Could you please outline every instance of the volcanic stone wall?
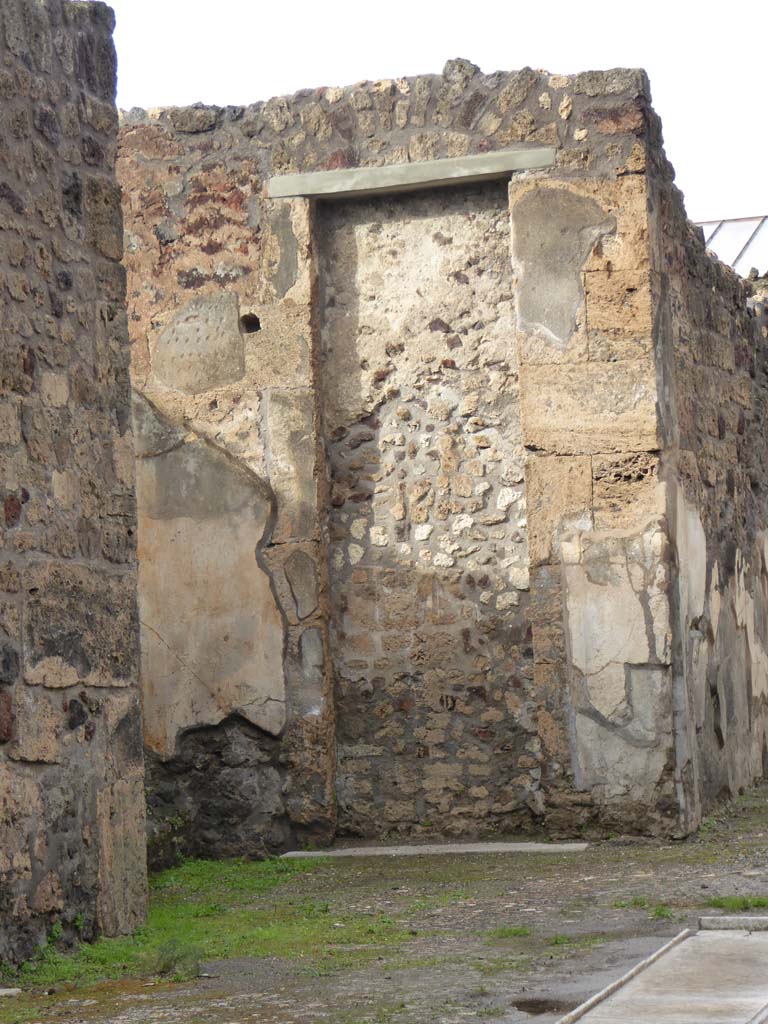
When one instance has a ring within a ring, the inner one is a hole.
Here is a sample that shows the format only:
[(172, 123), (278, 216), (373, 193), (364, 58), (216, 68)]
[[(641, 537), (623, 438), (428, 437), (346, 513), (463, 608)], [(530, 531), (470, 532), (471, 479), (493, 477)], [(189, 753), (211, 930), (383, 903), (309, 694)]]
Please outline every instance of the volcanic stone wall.
[(117, 125), (112, 11), (100, 3), (63, 3), (58, 0), (3, 0), (0, 9), (0, 490), (0, 959), (23, 959), (45, 943), (54, 924), (60, 924), (64, 939), (128, 932), (143, 920), (146, 895), (143, 776), (138, 679), (138, 626), (136, 612), (136, 521), (124, 280), (120, 196), (114, 175)]
[[(543, 347), (515, 326), (515, 270), (509, 259), (510, 218), (505, 183), (334, 205), (302, 199), (269, 200), (265, 183), (276, 174), (403, 163), (543, 145), (557, 147), (557, 165), (543, 176), (582, 185), (590, 246), (615, 230), (614, 210), (628, 210), (612, 252), (646, 246), (644, 186), (647, 83), (642, 73), (621, 71), (565, 77), (529, 71), (486, 75), (459, 59), (440, 75), (313, 90), (244, 107), (132, 111), (123, 118), (119, 175), (123, 184), (139, 467), (141, 595), (150, 805), (161, 858), (176, 850), (244, 852), (330, 836), (337, 826), (363, 834), (436, 828), (457, 832), (528, 826), (543, 818), (568, 829), (595, 815), (592, 792), (574, 792), (562, 683), (553, 678), (553, 664), (566, 665), (561, 611), (546, 583), (529, 590), (528, 543), (532, 529), (546, 565), (553, 503), (540, 475), (532, 481), (544, 525), (534, 527), (526, 511), (526, 470), (518, 376), (520, 338), (534, 354)], [(584, 358), (582, 265), (590, 250), (576, 252), (561, 310)], [(619, 453), (638, 454), (628, 435), (641, 423), (641, 451), (656, 444), (653, 399), (637, 418), (621, 418)], [(605, 321), (633, 287), (616, 290), (603, 262), (591, 298)], [(582, 380), (588, 410), (600, 407), (600, 389), (628, 377), (623, 370)], [(593, 356), (604, 364), (623, 343), (598, 323)], [(605, 484), (625, 466), (608, 457), (594, 470)], [(566, 410), (565, 431), (581, 416), (581, 391)], [(586, 477), (564, 473), (575, 489), (592, 488), (590, 463)], [(535, 388), (528, 388), (533, 420), (546, 414), (548, 391), (538, 414)], [(541, 379), (567, 391), (546, 366)], [(605, 192), (609, 212), (594, 214)]]
[[(715, 448), (680, 412), (698, 387), (687, 367), (709, 359), (682, 345), (696, 324), (697, 345), (756, 348), (739, 286), (694, 248), (689, 267), (688, 238), (642, 72), (612, 71), (566, 77), (531, 71), (486, 75), (459, 59), (434, 76), (317, 89), (244, 107), (132, 111), (123, 117), (119, 174), (123, 185), (139, 468), (140, 590), (150, 809), (160, 860), (177, 852), (248, 853), (349, 833), (501, 831), (542, 825), (554, 833), (596, 828), (681, 834), (691, 831), (724, 772), (736, 787), (757, 771), (759, 738), (745, 765), (736, 767), (748, 725), (718, 747), (693, 722), (696, 657), (685, 638), (696, 615), (683, 616), (690, 570), (677, 499), (693, 502), (713, 538), (741, 449), (737, 397), (724, 419), (727, 443)], [(271, 176), (430, 161), (552, 146), (553, 165), (488, 183), (358, 199), (268, 198)], [(754, 565), (761, 506), (757, 489), (729, 512), (746, 530), (738, 565)], [(752, 667), (731, 677), (753, 711), (766, 676), (749, 633), (741, 633)], [(682, 450), (687, 450), (722, 474), (725, 492), (693, 494)], [(757, 423), (762, 389), (741, 364), (706, 394), (749, 394)], [(723, 656), (736, 625), (714, 643)], [(719, 291), (707, 310), (704, 281)], [(717, 316), (715, 334), (700, 319)]]
[(661, 147), (658, 123), (650, 126), (655, 139), (651, 230), (655, 241), (660, 412), (664, 438), (669, 534), (673, 546), (675, 634), (676, 712), (684, 726), (678, 733), (680, 784), (689, 795), (683, 810), (694, 826), (711, 801), (734, 796), (768, 770), (768, 464), (765, 441), (768, 424), (768, 309), (760, 282), (747, 282), (706, 252), (701, 231), (690, 225)]

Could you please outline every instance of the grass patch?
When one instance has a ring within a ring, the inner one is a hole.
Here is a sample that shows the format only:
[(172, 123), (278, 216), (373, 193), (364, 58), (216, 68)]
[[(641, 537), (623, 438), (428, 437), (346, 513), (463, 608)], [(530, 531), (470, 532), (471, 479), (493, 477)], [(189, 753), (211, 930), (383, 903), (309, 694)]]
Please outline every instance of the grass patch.
[(649, 902), (647, 898), (643, 896), (635, 896), (629, 899), (616, 900), (613, 904), (614, 909), (644, 909), (648, 907)]
[(672, 918), (673, 914), (671, 908), (667, 905), (662, 903), (655, 906), (650, 912), (651, 919), (663, 920)]
[(489, 941), (502, 940), (506, 940), (531, 936), (532, 932), (531, 928), (527, 926), (502, 926), (487, 932), (487, 938)]
[(346, 963), (353, 951), (359, 963), (374, 948), (398, 943), (409, 936), (396, 921), (380, 913), (331, 912), (330, 904), (286, 899), (265, 899), (266, 894), (317, 866), (317, 860), (271, 860), (258, 862), (236, 861), (192, 861), (155, 875), (151, 881), (150, 911), (146, 924), (130, 937), (99, 940), (92, 944), (83, 944), (70, 955), (56, 950), (56, 935), (35, 959), (24, 964), (15, 975), (6, 970), (5, 979), (26, 988), (92, 984), (99, 981), (152, 976), (181, 981), (197, 975), (200, 962), (225, 958), (275, 956), (290, 958), (307, 957), (332, 963), (337, 958)]
[(736, 912), (740, 912), (758, 909), (764, 909), (768, 908), (768, 897), (764, 896), (728, 896), (724, 897), (714, 897), (709, 900), (707, 904), (709, 907)]

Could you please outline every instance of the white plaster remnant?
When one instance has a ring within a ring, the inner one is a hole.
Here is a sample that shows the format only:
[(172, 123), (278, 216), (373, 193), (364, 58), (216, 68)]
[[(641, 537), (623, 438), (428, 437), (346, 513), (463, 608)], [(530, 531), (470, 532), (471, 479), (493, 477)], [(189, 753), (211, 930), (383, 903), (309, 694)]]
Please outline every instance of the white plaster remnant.
[(353, 520), (350, 526), (350, 533), (353, 538), (357, 540), (362, 540), (365, 536), (368, 526), (367, 520), (363, 518)]
[(465, 532), (473, 526), (473, 521), (472, 517), (466, 514), (459, 514), (455, 519), (452, 525), (452, 532), (457, 535)]
[(519, 591), (527, 591), (530, 585), (528, 568), (523, 567), (510, 567), (508, 573), (509, 581), (514, 588)]
[(573, 534), (561, 543), (566, 595), (566, 630), (574, 720), (576, 772), (579, 786), (603, 786), (607, 796), (629, 796), (648, 801), (665, 768), (673, 740), (671, 692), (671, 623), (668, 596), (669, 582), (664, 554), (667, 544), (663, 522), (654, 520), (641, 532), (622, 532)]
[[(146, 745), (164, 759), (174, 755), (178, 735), (189, 727), (217, 724), (234, 711), (276, 736), (285, 724), (285, 688), (283, 668), (283, 624), (268, 575), (256, 557), (269, 522), (270, 505), (265, 486), (208, 444), (195, 440), (155, 452), (150, 442), (165, 425), (147, 408), (139, 431), (147, 452), (137, 460), (137, 486), (139, 501), (139, 608), (141, 623)], [(262, 630), (263, 638), (258, 645), (252, 639)]]
[(497, 497), (497, 508), (501, 510), (508, 510), (520, 497), (520, 491), (509, 488), (501, 488)]

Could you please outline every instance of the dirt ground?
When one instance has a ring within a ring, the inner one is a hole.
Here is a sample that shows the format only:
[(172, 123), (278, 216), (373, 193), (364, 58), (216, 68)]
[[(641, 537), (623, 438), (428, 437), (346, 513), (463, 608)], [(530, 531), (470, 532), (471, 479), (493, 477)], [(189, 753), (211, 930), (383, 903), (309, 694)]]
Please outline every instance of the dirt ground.
[(449, 1024), (490, 1018), (506, 1024), (528, 1021), (550, 1024), (687, 926), (695, 925), (701, 912), (718, 914), (729, 908), (708, 909), (724, 897), (743, 897), (746, 908), (768, 904), (768, 787), (760, 787), (705, 821), (701, 834), (684, 842), (666, 842), (620, 837), (592, 845), (586, 852), (553, 855), (507, 854), (324, 860), (316, 870), (294, 876), (264, 897), (273, 906), (276, 921), (289, 903), (323, 908), (342, 932), (357, 915), (385, 914), (398, 924), (402, 940), (358, 949), (340, 944), (337, 959), (333, 945), (292, 959), (242, 959), (203, 964), (204, 977), (174, 985), (138, 981), (106, 984), (85, 990), (7, 1000), (0, 1007), (0, 1022), (25, 1020), (49, 1024), (295, 1024), (321, 1021), (330, 1024)]

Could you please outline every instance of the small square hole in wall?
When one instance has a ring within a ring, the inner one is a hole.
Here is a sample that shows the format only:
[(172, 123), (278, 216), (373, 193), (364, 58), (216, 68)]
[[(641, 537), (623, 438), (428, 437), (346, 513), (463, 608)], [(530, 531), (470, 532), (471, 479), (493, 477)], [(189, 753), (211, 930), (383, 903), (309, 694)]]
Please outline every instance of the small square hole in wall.
[(252, 334), (260, 331), (261, 327), (260, 319), (257, 315), (250, 313), (246, 313), (241, 316), (239, 322), (242, 333), (247, 334)]

